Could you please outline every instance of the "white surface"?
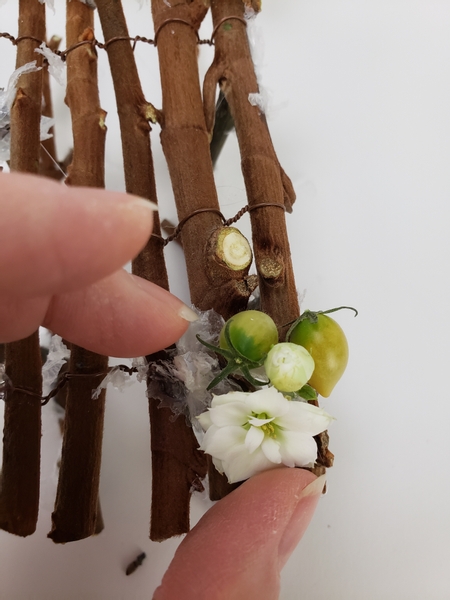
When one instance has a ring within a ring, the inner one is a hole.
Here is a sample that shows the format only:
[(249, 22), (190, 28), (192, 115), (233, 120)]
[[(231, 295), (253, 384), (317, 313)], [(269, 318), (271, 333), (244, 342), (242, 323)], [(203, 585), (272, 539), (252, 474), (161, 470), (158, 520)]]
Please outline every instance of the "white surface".
[[(323, 309), (348, 303), (359, 308), (359, 318), (343, 313), (337, 317), (350, 339), (351, 359), (346, 375), (324, 407), (338, 418), (331, 430), (331, 449), (336, 455), (335, 467), (329, 471), (329, 493), (321, 501), (313, 523), (283, 572), (281, 600), (442, 600), (450, 598), (449, 551), (450, 526), (448, 465), (450, 460), (448, 370), (450, 327), (447, 316), (450, 293), (448, 270), (450, 199), (449, 165), (450, 161), (450, 5), (442, 1), (397, 0), (362, 2), (355, 0), (265, 0), (263, 13), (258, 17), (265, 39), (264, 85), (271, 89), (274, 106), (268, 120), (280, 162), (293, 181), (299, 198), (288, 221), (298, 289), (307, 291), (304, 308)], [(128, 395), (108, 394), (101, 493), (106, 528), (100, 537), (59, 547), (47, 539), (56, 482), (57, 424), (50, 408), (44, 410), (42, 503), (37, 534), (24, 541), (0, 532), (0, 599), (138, 599), (150, 597), (172, 556), (177, 541), (154, 544), (147, 539), (150, 490), (147, 409), (142, 385), (138, 384)], [(227, 217), (235, 213), (246, 201), (233, 139), (229, 140), (220, 161), (217, 183)], [(108, 186), (120, 189), (120, 155), (106, 59), (102, 53), (102, 103), (108, 114)], [(147, 98), (159, 106), (159, 83), (155, 49), (140, 45), (136, 46)], [(168, 203), (165, 216), (175, 218), (164, 160), (157, 146), (159, 130), (152, 133), (160, 200)], [(126, 1), (131, 34), (153, 35), (147, 7)], [(187, 300), (185, 278), (174, 264), (180, 253), (172, 246), (168, 253), (174, 292)], [(5, 84), (14, 64), (13, 49), (2, 39), (1, 85)], [(123, 568), (141, 549), (149, 555), (145, 563), (132, 577), (124, 577)], [(62, 155), (70, 140), (68, 115), (65, 110), (56, 135)], [(2, 29), (15, 34), (14, 1), (1, 8)], [(197, 497), (193, 503), (194, 522), (207, 504)], [(61, 6), (56, 6), (55, 32), (61, 33)], [(205, 65), (212, 59), (212, 49), (201, 47)], [(56, 103), (62, 104), (63, 92), (59, 89)]]

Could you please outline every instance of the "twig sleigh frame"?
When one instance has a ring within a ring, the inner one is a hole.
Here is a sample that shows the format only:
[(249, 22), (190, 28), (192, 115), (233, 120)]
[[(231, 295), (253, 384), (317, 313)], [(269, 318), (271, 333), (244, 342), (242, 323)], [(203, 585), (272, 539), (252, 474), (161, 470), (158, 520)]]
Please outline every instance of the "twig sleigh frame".
[[(157, 202), (150, 138), (150, 120), (161, 126), (161, 141), (172, 180), (186, 261), (192, 303), (201, 310), (213, 308), (225, 318), (244, 309), (257, 281), (245, 269), (232, 271), (217, 259), (210, 239), (223, 225), (213, 174), (209, 144), (214, 123), (215, 97), (218, 84), (228, 101), (235, 121), (252, 224), (254, 252), (263, 310), (271, 315), (280, 328), (298, 316), (299, 309), (285, 224), (285, 210), (291, 211), (295, 196), (292, 186), (277, 159), (263, 113), (248, 101), (249, 94), (259, 91), (246, 36), (245, 9), (259, 10), (256, 3), (228, 0), (211, 2), (215, 56), (201, 89), (197, 67), (198, 28), (208, 9), (204, 2), (179, 2), (173, 9), (163, 0), (152, 1), (156, 48), (159, 55), (163, 101), (161, 112), (144, 98), (121, 3), (102, 0), (96, 1), (115, 89), (121, 129), (126, 191)], [(107, 368), (107, 359), (72, 347), (71, 372), (81, 363), (86, 376), (79, 385), (68, 385), (64, 439), (59, 483), (50, 536), (56, 543), (83, 539), (98, 531), (100, 518), (98, 492), (105, 397), (100, 395), (93, 411), (91, 395), (93, 376)], [(0, 502), (0, 527), (24, 537), (35, 531), (39, 493), (40, 404), (40, 361), (37, 335), (6, 347), (7, 373), (16, 388), (7, 398), (5, 415), (5, 445)], [(96, 56), (91, 8), (77, 1), (67, 2), (67, 44), (75, 49), (66, 54), (68, 71), (67, 102), (73, 114), (74, 154), (66, 184), (100, 187), (104, 186), (104, 160), (105, 120), (96, 91)], [(189, 502), (192, 491), (205, 474), (207, 466), (193, 433), (180, 418), (173, 422), (169, 408), (158, 408), (159, 402), (149, 398), (153, 481), (150, 538), (157, 541), (189, 531)], [(11, 170), (39, 173), (39, 141), (37, 133), (42, 92), (42, 72), (23, 76), (12, 112)], [(20, 0), (22, 29), (19, 33), (17, 67), (36, 58), (34, 50), (45, 37), (45, 7), (34, 0)], [(169, 289), (159, 222), (156, 218), (154, 235), (133, 263), (133, 272)], [(232, 487), (209, 465), (211, 498), (220, 499)], [(20, 387), (33, 390), (36, 400), (30, 403), (29, 396), (20, 392)], [(84, 81), (83, 104), (74, 101)], [(34, 440), (23, 454), (24, 438)], [(12, 501), (19, 496), (28, 499), (18, 506)], [(21, 365), (30, 365), (25, 376)], [(91, 427), (79, 428), (88, 419)]]

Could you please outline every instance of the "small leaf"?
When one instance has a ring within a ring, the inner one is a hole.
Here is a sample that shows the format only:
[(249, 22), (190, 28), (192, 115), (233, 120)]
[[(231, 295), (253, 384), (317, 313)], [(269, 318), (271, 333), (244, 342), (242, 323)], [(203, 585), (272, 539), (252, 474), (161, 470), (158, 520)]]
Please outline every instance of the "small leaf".
[(308, 401), (313, 400), (317, 400), (318, 396), (316, 391), (314, 388), (307, 384), (306, 384), (296, 393), (303, 399)]
[(228, 363), (228, 364), (210, 383), (207, 388), (207, 391), (211, 390), (230, 374), (237, 370), (237, 368), (236, 364), (232, 361)]

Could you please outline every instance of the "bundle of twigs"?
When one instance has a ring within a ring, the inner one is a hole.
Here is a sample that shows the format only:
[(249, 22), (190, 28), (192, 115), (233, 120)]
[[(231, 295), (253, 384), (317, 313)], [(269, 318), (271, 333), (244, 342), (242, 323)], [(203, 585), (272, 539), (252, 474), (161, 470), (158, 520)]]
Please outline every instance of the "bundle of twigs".
[[(157, 202), (151, 147), (149, 121), (160, 124), (163, 150), (169, 167), (180, 224), (192, 303), (200, 310), (213, 309), (226, 318), (245, 308), (256, 285), (260, 285), (261, 309), (272, 316), (280, 330), (300, 314), (285, 223), (285, 211), (291, 211), (295, 196), (291, 183), (278, 162), (263, 113), (247, 99), (259, 91), (246, 33), (245, 9), (260, 10), (257, 0), (211, 0), (215, 56), (201, 90), (197, 62), (200, 25), (209, 8), (204, 0), (178, 1), (173, 8), (163, 0), (152, 0), (154, 40), (159, 57), (163, 103), (161, 111), (145, 100), (121, 3), (114, 0), (96, 0), (113, 79), (121, 132), (126, 192)], [(65, 427), (58, 488), (50, 537), (57, 543), (84, 538), (99, 530), (99, 505), (98, 496), (105, 392), (93, 401), (91, 394), (100, 374), (107, 371), (107, 358), (72, 345), (69, 372), (86, 376), (71, 379), (67, 387)], [(16, 388), (28, 389), (33, 395), (16, 390), (7, 394), (6, 402), (0, 500), (0, 528), (25, 537), (35, 531), (39, 493), (41, 362), (37, 333), (26, 340), (5, 345), (6, 373)], [(105, 114), (100, 107), (96, 74), (97, 64), (92, 8), (75, 0), (67, 1), (67, 103), (71, 111), (74, 143), (73, 155), (66, 184), (100, 187), (104, 185)], [(150, 538), (158, 541), (189, 531), (189, 498), (207, 472), (206, 460), (184, 418), (174, 420), (169, 408), (158, 408), (159, 401), (149, 398), (153, 483)], [(257, 276), (249, 276), (249, 264), (239, 269), (224, 262), (219, 246), (224, 225), (214, 181), (210, 148), (215, 116), (215, 100), (218, 85), (227, 101), (236, 127), (250, 215)], [(50, 175), (47, 159), (40, 160), (39, 126), (44, 70), (22, 76), (11, 112), (11, 170)], [(45, 6), (33, 0), (20, 0), (17, 67), (36, 59), (35, 49), (45, 37)], [(133, 262), (133, 273), (169, 289), (159, 221), (156, 215), (153, 235), (145, 248)], [(232, 486), (209, 465), (211, 499), (221, 499)], [(319, 465), (330, 463), (323, 434), (319, 444)], [(150, 362), (160, 356), (148, 356)]]

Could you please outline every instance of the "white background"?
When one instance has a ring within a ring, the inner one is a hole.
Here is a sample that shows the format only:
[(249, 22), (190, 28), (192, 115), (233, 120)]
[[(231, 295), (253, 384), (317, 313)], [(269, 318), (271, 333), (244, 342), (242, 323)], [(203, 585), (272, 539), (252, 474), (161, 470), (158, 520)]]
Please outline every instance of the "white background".
[[(262, 85), (271, 92), (269, 124), (280, 161), (294, 183), (298, 196), (293, 215), (287, 216), (298, 290), (307, 294), (302, 308), (323, 309), (349, 303), (361, 311), (357, 319), (344, 312), (337, 316), (349, 339), (351, 356), (347, 374), (323, 406), (337, 418), (331, 429), (331, 449), (336, 455), (335, 466), (329, 472), (329, 492), (321, 500), (313, 523), (282, 574), (282, 600), (442, 600), (450, 598), (450, 486), (449, 319), (448, 229), (450, 212), (450, 4), (442, 0), (381, 0), (365, 2), (354, 0), (266, 0), (257, 22), (262, 32), (264, 51)], [(59, 436), (55, 413), (48, 406), (44, 411), (42, 493), (38, 530), (34, 536), (21, 540), (0, 531), (0, 599), (141, 599), (150, 597), (175, 551), (177, 541), (151, 543), (147, 538), (150, 490), (147, 407), (143, 386), (138, 384), (124, 395), (112, 391), (108, 396), (101, 487), (101, 498), (106, 527), (99, 537), (58, 547), (47, 539), (55, 490)], [(217, 182), (224, 212), (230, 217), (246, 202), (233, 135), (218, 164)], [(108, 188), (122, 189), (120, 146), (106, 58), (100, 50), (102, 105), (108, 112)], [(147, 99), (160, 106), (159, 79), (155, 48), (139, 44), (136, 51)], [(152, 134), (162, 214), (176, 220), (165, 164), (158, 146), (158, 127)], [(131, 34), (153, 36), (148, 6), (125, 0)], [(70, 120), (63, 102), (63, 90), (54, 85), (59, 123), (56, 136), (61, 158), (70, 144)], [(187, 301), (187, 288), (179, 251), (173, 244), (168, 250), (173, 291)], [(0, 85), (5, 85), (14, 67), (14, 50), (8, 41), (1, 40)], [(10, 0), (0, 10), (1, 30), (16, 34), (16, 2)], [(132, 577), (125, 577), (123, 569), (141, 551), (147, 552), (147, 561)], [(49, 33), (63, 33), (63, 2), (59, 0)], [(199, 497), (194, 500), (194, 523), (209, 502)], [(213, 49), (201, 47), (202, 66), (212, 61)], [(204, 28), (204, 38), (211, 33), (209, 18)]]

